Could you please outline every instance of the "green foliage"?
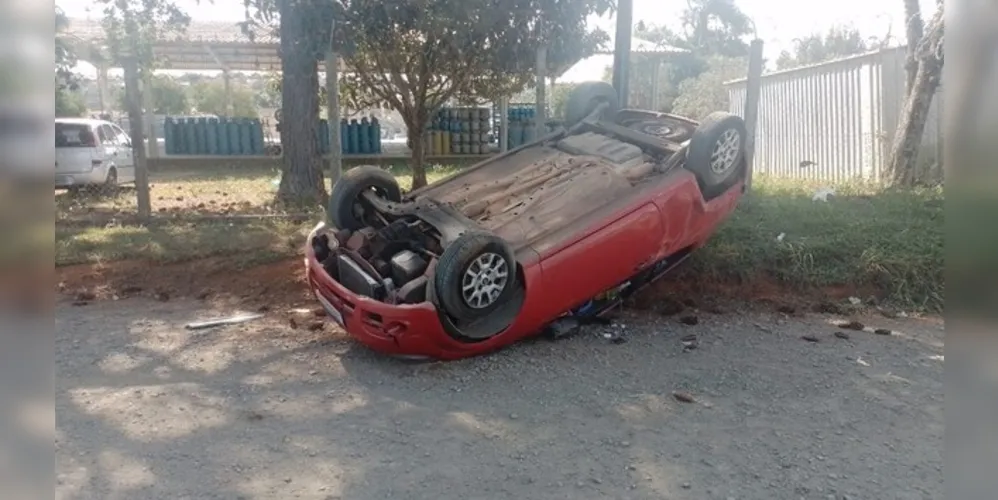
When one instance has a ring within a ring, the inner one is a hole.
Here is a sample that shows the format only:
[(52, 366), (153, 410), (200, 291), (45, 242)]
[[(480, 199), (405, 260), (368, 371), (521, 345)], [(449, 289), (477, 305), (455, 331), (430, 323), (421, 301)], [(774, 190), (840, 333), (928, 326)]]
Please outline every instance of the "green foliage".
[(55, 88), (55, 117), (82, 117), (86, 115), (87, 107), (83, 96), (80, 92), (68, 89)]
[[(160, 75), (154, 75), (150, 81), (154, 113), (170, 115), (185, 115), (191, 112), (191, 106), (189, 102), (186, 88), (170, 76)], [(119, 107), (123, 110), (127, 109), (124, 90), (119, 88), (116, 98)]]
[(258, 118), (259, 116), (254, 93), (245, 85), (234, 82), (230, 83), (230, 93), (233, 112), (231, 116), (226, 107), (226, 100), (224, 82), (215, 80), (199, 82), (191, 87), (191, 100), (196, 110), (201, 113), (247, 118)]
[(803, 38), (794, 40), (795, 44), (793, 52), (783, 50), (776, 61), (777, 68), (781, 70), (816, 64), (873, 50), (883, 43), (875, 39), (869, 40), (864, 38), (856, 28), (849, 26), (834, 26), (824, 33), (813, 33)]
[(735, 57), (713, 56), (707, 60), (707, 70), (696, 77), (683, 81), (678, 90), (679, 94), (673, 103), (672, 112), (697, 119), (702, 118), (714, 111), (725, 111), (729, 109), (728, 90), (723, 86), (724, 82), (743, 77), (747, 74), (748, 63), (747, 58)]
[(77, 58), (71, 47), (71, 42), (62, 35), (69, 27), (69, 21), (62, 8), (56, 7), (55, 14), (55, 115), (61, 117), (80, 117), (86, 113), (86, 107), (83, 97), (77, 90), (79, 86), (79, 76), (74, 73), (73, 69), (77, 63)]

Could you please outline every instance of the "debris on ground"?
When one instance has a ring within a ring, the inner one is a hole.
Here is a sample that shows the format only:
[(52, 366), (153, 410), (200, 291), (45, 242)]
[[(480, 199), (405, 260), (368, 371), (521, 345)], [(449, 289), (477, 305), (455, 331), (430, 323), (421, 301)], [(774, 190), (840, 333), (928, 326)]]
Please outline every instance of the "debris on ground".
[(836, 192), (834, 188), (828, 187), (822, 187), (815, 192), (812, 197), (812, 201), (816, 201), (827, 202), (829, 197), (834, 197)]
[(695, 334), (691, 334), (685, 336), (680, 339), (683, 346), (684, 352), (689, 351), (696, 349), (699, 345), (698, 338)]
[(845, 340), (849, 340), (851, 338), (849, 334), (845, 332), (841, 331), (836, 331), (834, 334), (835, 337), (841, 339)]
[(879, 328), (874, 330), (874, 334), (880, 335), (889, 336), (893, 334), (892, 330), (881, 328)]
[(192, 330), (202, 329), (217, 326), (235, 324), (262, 318), (265, 315), (256, 313), (258, 314), (242, 314), (228, 317), (196, 322), (192, 322), (185, 325), (185, 328)]
[(96, 300), (96, 295), (93, 291), (89, 290), (80, 290), (76, 295), (75, 300), (79, 302), (81, 301), (86, 302)]
[(603, 332), (603, 338), (608, 340), (614, 344), (621, 344), (626, 342), (627, 340), (625, 336), (626, 330), (625, 325), (619, 323), (611, 324), (611, 328)]
[(801, 339), (806, 341), (809, 342), (816, 343), (820, 341), (818, 337), (814, 335), (809, 334), (801, 336)]
[(864, 360), (860, 357), (859, 356), (856, 360), (857, 363), (863, 366), (869, 367), (870, 365), (869, 363)]
[(160, 290), (155, 293), (155, 298), (161, 302), (165, 302), (170, 300), (170, 294), (166, 291), (164, 291)]
[(325, 325), (325, 323), (321, 321), (313, 321), (307, 327), (309, 331), (318, 331), (323, 329)]
[(848, 299), (851, 304), (855, 306), (861, 305), (862, 304), (862, 300), (857, 297), (851, 296)]
[(691, 326), (697, 325), (699, 322), (699, 318), (695, 315), (688, 315), (681, 317), (679, 321), (683, 324)]
[(794, 306), (786, 305), (781, 305), (777, 307), (777, 312), (788, 315), (793, 315), (798, 311)]
[(861, 331), (865, 330), (865, 325), (857, 321), (848, 321), (846, 322), (841, 322), (836, 325), (837, 327), (850, 330)]
[(687, 403), (695, 403), (695, 398), (690, 393), (682, 391), (676, 391), (672, 393), (674, 399), (680, 402)]

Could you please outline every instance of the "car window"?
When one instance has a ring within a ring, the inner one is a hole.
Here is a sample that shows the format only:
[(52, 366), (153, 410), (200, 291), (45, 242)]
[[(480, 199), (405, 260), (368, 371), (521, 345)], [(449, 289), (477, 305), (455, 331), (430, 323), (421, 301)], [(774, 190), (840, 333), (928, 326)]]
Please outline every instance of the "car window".
[(117, 125), (112, 125), (112, 129), (115, 133), (118, 139), (119, 144), (123, 146), (127, 146), (131, 142), (128, 134)]
[(102, 144), (107, 145), (119, 145), (116, 134), (115, 134), (110, 125), (104, 123), (101, 127), (102, 136), (101, 140)]
[(84, 147), (92, 147), (94, 144), (94, 139), (93, 132), (88, 125), (76, 123), (55, 123), (55, 148), (61, 148)]
[(108, 140), (108, 136), (107, 131), (104, 126), (97, 126), (96, 128), (97, 130), (98, 140), (101, 144), (105, 144)]

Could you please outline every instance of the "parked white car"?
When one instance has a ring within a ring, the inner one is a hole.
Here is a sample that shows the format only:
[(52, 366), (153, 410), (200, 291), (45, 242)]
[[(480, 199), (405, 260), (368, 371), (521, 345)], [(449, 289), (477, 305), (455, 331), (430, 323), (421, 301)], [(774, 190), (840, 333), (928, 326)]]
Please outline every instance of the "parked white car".
[(98, 185), (111, 186), (123, 183), (134, 182), (135, 178), (131, 139), (118, 125), (104, 120), (77, 118), (56, 118), (55, 123), (55, 188), (74, 188)]

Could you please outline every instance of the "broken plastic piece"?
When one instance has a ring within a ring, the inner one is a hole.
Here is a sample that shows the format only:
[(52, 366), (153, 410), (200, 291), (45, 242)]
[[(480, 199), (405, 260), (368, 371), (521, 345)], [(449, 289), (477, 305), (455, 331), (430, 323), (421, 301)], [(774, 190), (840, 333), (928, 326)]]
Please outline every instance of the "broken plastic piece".
[(190, 330), (204, 329), (216, 326), (241, 323), (261, 318), (265, 315), (261, 314), (243, 314), (240, 315), (197, 322), (188, 323), (185, 327)]

